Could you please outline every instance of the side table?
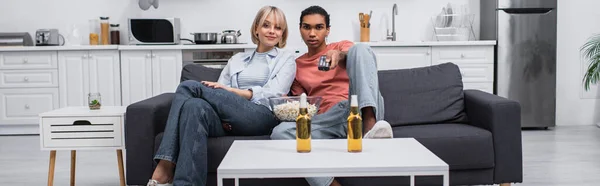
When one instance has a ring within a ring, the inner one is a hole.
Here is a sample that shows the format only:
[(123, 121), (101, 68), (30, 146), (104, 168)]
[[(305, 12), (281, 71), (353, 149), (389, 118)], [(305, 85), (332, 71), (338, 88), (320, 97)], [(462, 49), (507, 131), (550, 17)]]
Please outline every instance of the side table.
[(39, 114), (40, 120), (40, 144), (41, 150), (50, 150), (50, 157), (48, 179), (48, 186), (53, 186), (56, 150), (71, 150), (71, 157), (70, 186), (75, 185), (75, 172), (76, 150), (102, 150), (111, 149), (117, 151), (118, 168), (119, 172), (121, 186), (125, 186), (125, 184), (122, 149), (125, 149), (124, 136), (124, 125), (126, 106), (103, 106), (99, 110), (90, 110), (89, 107), (67, 107)]

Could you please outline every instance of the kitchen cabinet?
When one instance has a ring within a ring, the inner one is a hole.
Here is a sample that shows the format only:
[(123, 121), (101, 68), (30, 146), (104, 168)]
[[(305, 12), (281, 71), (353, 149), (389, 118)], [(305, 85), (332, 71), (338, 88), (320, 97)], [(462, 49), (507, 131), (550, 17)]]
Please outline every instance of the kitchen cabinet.
[(175, 92), (176, 89), (180, 81), (182, 66), (182, 55), (181, 50), (133, 50), (131, 51), (121, 51), (121, 63), (122, 85), (122, 104), (127, 105), (167, 92)]
[(480, 46), (420, 46), (416, 47), (402, 46), (371, 46), (376, 56), (378, 63), (378, 70), (385, 70), (404, 69), (422, 67), (450, 62), (456, 64), (460, 69), (462, 77), (464, 89), (477, 89), (494, 94), (494, 74), (495, 70), (494, 63), (494, 45), (482, 45)]
[(55, 109), (59, 107), (58, 89), (59, 85), (58, 79), (57, 60), (57, 51), (13, 51), (9, 52), (0, 52), (0, 134), (37, 134), (37, 125), (39, 120), (38, 114)]
[(420, 67), (427, 66), (431, 65), (431, 47), (372, 47), (373, 50), (376, 56), (378, 70), (386, 70), (403, 69)]
[(494, 46), (436, 46), (432, 48), (432, 65), (435, 65), (450, 62), (455, 64), (459, 67), (462, 76), (464, 89), (477, 89), (494, 94), (495, 67), (494, 66)]
[(101, 102), (103, 106), (121, 106), (121, 80), (119, 52), (110, 50), (100, 50), (96, 51), (58, 51), (59, 81), (60, 107), (77, 106), (87, 106), (88, 93), (100, 93), (101, 97)]

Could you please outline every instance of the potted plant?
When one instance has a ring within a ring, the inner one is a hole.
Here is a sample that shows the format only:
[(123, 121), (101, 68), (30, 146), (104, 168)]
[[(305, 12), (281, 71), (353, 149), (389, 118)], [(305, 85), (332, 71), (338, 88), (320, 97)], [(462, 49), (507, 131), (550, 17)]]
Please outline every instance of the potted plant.
[[(584, 88), (586, 91), (590, 89), (590, 84), (595, 84), (599, 81), (600, 77), (600, 34), (590, 37), (586, 43), (582, 46), (581, 51), (585, 60), (589, 62), (589, 64), (583, 78)], [(595, 124), (600, 128), (600, 123)]]
[(586, 61), (590, 62), (586, 71), (583, 77), (584, 88), (586, 91), (590, 89), (590, 84), (595, 84), (599, 81), (600, 77), (600, 34), (590, 37), (586, 43), (581, 47), (581, 51)]

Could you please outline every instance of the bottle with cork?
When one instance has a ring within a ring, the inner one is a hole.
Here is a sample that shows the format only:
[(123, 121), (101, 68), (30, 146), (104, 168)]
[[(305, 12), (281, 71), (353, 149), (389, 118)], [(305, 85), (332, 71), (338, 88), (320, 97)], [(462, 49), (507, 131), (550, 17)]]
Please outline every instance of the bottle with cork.
[(362, 152), (362, 119), (359, 111), (357, 95), (351, 95), (351, 102), (350, 113), (347, 120), (348, 122), (348, 130), (347, 134), (348, 146), (348, 152), (354, 152), (352, 153)]
[(309, 114), (308, 115), (307, 102), (307, 97), (305, 93), (303, 93), (300, 97), (299, 115), (296, 119), (296, 136), (297, 148), (297, 152), (302, 153), (306, 153), (311, 152), (311, 118)]

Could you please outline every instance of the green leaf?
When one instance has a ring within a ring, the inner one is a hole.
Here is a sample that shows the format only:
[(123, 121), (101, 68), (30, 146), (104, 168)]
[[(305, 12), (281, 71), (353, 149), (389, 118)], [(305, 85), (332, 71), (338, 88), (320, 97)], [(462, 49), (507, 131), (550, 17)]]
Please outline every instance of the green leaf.
[(589, 38), (587, 42), (582, 46), (580, 50), (585, 60), (590, 63), (583, 78), (584, 88), (586, 91), (589, 90), (591, 84), (596, 84), (600, 79), (600, 33)]

